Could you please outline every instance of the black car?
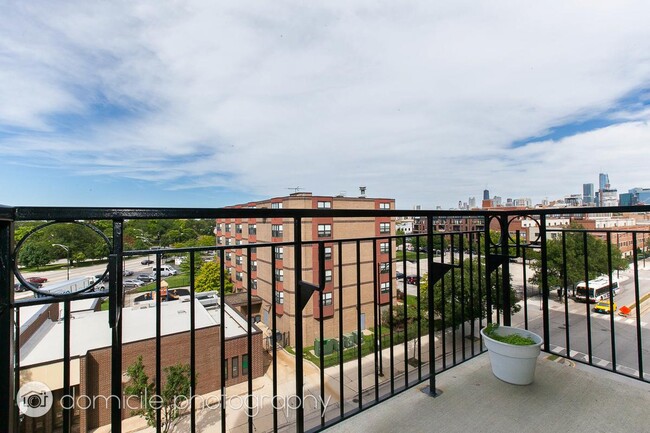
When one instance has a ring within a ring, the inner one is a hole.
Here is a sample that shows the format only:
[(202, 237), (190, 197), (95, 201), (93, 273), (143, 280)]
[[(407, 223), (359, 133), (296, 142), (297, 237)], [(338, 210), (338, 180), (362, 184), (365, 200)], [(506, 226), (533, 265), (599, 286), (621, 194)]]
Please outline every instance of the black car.
[(154, 261), (150, 259), (145, 259), (141, 261), (141, 264), (147, 266), (145, 265), (150, 265), (154, 263)]
[(396, 271), (396, 279), (403, 279), (404, 277), (404, 273), (400, 272), (401, 271)]

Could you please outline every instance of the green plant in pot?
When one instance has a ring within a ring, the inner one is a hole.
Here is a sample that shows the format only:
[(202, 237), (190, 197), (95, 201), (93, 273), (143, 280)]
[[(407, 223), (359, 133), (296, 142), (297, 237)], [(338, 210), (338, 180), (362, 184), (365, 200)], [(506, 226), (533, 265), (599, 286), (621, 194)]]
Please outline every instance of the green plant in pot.
[(489, 354), (493, 373), (498, 378), (511, 384), (526, 385), (533, 382), (536, 363), (543, 341), (540, 336), (528, 330), (495, 324), (489, 324), (480, 331)]

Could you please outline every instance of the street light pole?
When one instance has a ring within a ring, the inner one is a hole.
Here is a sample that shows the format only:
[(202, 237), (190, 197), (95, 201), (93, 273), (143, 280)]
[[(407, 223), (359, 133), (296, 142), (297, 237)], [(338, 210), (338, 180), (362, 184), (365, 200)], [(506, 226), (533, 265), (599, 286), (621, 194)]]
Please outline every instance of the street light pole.
[(70, 278), (70, 267), (71, 263), (70, 258), (71, 258), (70, 253), (70, 248), (67, 246), (60, 244), (52, 244), (52, 246), (57, 246), (62, 248), (66, 250), (67, 254), (67, 280), (71, 279)]

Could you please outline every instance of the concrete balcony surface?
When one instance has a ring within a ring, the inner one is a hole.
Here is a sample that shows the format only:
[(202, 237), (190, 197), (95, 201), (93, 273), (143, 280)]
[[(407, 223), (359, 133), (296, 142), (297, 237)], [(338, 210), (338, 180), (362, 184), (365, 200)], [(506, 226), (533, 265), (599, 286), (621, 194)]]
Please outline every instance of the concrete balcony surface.
[(427, 384), (422, 384), (326, 430), (329, 433), (370, 431), (375, 432), (446, 432), (635, 432), (650, 431), (650, 420), (645, 412), (650, 405), (650, 385), (639, 381), (594, 368), (542, 354), (538, 360), (534, 384), (527, 386), (509, 385), (492, 375), (488, 354), (486, 353), (437, 375), (437, 388), (443, 393), (434, 399), (421, 391)]

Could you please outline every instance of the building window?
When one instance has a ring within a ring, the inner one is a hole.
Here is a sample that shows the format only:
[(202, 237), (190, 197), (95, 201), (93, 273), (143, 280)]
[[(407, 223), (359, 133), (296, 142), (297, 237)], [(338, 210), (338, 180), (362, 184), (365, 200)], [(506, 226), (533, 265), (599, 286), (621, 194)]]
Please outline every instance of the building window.
[(238, 377), (239, 373), (239, 357), (237, 356), (233, 357), (232, 357), (231, 361), (232, 369), (232, 377), (233, 379)]
[(383, 202), (379, 204), (379, 208), (382, 209), (390, 209), (390, 203), (384, 202)]
[(386, 222), (382, 222), (384, 223), (380, 223), (380, 233), (390, 233), (390, 223)]
[(332, 280), (332, 270), (328, 270), (330, 269), (326, 270), (325, 271), (325, 282), (331, 282)]
[(327, 260), (331, 260), (332, 258), (332, 247), (325, 247), (324, 250), (324, 259)]
[(251, 261), (251, 270), (253, 271), (257, 271), (257, 261), (255, 260), (253, 261)]
[(219, 223), (217, 223), (215, 227), (215, 232), (219, 232), (222, 231), (222, 225)]
[(383, 242), (381, 243), (380, 244), (380, 252), (383, 253), (388, 253), (389, 251), (389, 245), (391, 245), (387, 242)]
[(238, 239), (235, 241), (236, 246), (237, 245), (241, 245), (242, 244), (242, 240)]
[(231, 254), (230, 252), (226, 252), (225, 257), (226, 261), (230, 261), (231, 259)]
[(283, 247), (276, 247), (274, 248), (275, 258), (278, 260), (282, 260), (283, 258)]
[(332, 305), (333, 299), (332, 293), (330, 292), (323, 294), (323, 306), (328, 306)]
[(283, 269), (275, 269), (275, 273), (276, 281), (281, 282), (283, 281)]
[(275, 296), (276, 304), (283, 304), (284, 302), (284, 295), (283, 291), (276, 291)]
[(225, 375), (224, 379), (227, 380), (228, 378), (228, 359), (224, 359), (225, 367), (224, 372), (225, 370)]
[(236, 280), (239, 281), (243, 281), (243, 276), (242, 272), (236, 272)]
[(390, 290), (390, 283), (388, 282), (382, 282), (380, 285), (381, 294), (382, 293), (388, 293)]
[(273, 224), (272, 227), (272, 237), (282, 237), (283, 235), (283, 225), (279, 224)]
[(318, 237), (331, 237), (332, 233), (332, 229), (330, 224), (319, 224), (318, 227)]
[(223, 240), (224, 238), (220, 236), (218, 236), (217, 239), (217, 245), (221, 245), (223, 244)]
[(249, 235), (253, 235), (256, 234), (256, 224), (250, 224), (249, 223), (248, 230)]
[(252, 287), (253, 290), (257, 290), (257, 279), (254, 279), (251, 281)]
[(248, 362), (249, 359), (247, 354), (243, 354), (245, 355), (242, 355), (242, 375), (247, 375), (249, 367)]
[(317, 207), (320, 209), (327, 209), (331, 208), (332, 204), (330, 201), (318, 201), (317, 203)]
[(242, 224), (236, 224), (235, 229), (236, 233), (241, 234), (243, 232), (243, 228)]
[(380, 263), (380, 273), (388, 273), (390, 269), (390, 263), (386, 262), (382, 263)]
[(257, 250), (257, 248), (255, 247), (251, 247), (250, 249), (250, 253), (252, 254), (256, 254)]
[(226, 232), (230, 232), (231, 228), (230, 229), (230, 224), (225, 224), (224, 227), (224, 231)]
[(226, 238), (225, 241), (225, 245), (229, 246), (230, 244), (231, 246), (231, 240), (230, 238)]
[(242, 265), (242, 256), (236, 256), (236, 265)]
[(281, 202), (274, 202), (271, 204), (271, 208), (274, 209), (281, 209), (283, 207)]

